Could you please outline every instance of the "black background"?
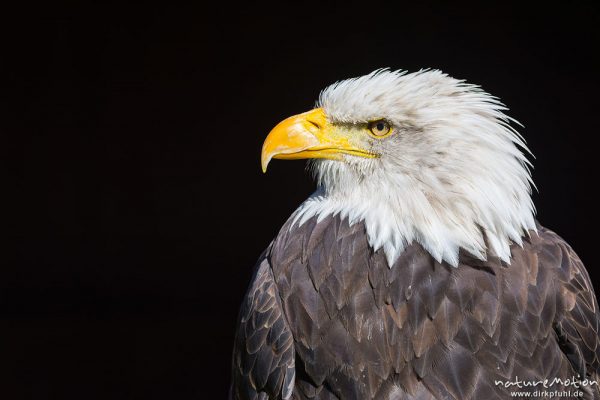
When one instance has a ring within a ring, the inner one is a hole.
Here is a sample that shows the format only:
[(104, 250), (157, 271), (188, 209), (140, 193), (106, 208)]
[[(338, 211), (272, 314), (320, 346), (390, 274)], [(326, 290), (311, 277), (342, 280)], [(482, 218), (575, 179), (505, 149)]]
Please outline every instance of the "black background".
[(17, 161), (9, 163), (8, 197), (17, 199), (8, 209), (7, 236), (11, 257), (0, 267), (0, 363), (5, 369), (0, 390), (3, 399), (151, 399), (226, 398), (231, 348), (238, 307), (249, 281), (254, 262), (288, 216), (314, 188), (301, 162), (273, 162), (266, 176), (260, 172), (259, 158), (262, 141), (272, 126), (285, 117), (310, 109), (322, 88), (339, 79), (365, 74), (382, 66), (413, 71), (429, 66), (478, 84), (510, 106), (510, 115), (525, 124), (524, 134), (536, 158), (534, 176), (539, 192), (534, 195), (540, 221), (569, 241), (587, 265), (595, 283), (600, 282), (600, 274), (594, 261), (597, 248), (595, 187), (598, 183), (597, 150), (599, 92), (599, 9), (592, 1), (536, 6), (505, 2), (486, 8), (474, 4), (403, 2), (386, 5), (373, 2), (295, 5), (234, 3), (176, 6), (73, 4), (23, 10), (21, 23), (4, 36), (4, 63), (13, 67), (4, 76), (15, 93), (3, 98), (3, 107), (15, 124), (8, 130), (8, 151)]

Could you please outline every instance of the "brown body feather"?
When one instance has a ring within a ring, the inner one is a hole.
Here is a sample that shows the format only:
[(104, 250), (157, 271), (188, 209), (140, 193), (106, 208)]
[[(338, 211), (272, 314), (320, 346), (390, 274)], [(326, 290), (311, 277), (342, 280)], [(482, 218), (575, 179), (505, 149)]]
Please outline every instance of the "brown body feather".
[[(580, 376), (596, 381), (600, 372), (599, 317), (597, 301), (587, 273), (578, 257), (560, 237), (541, 226), (524, 241), (523, 247), (512, 245), (512, 263), (508, 265), (495, 258), (482, 262), (462, 253), (458, 268), (437, 262), (418, 244), (410, 244), (390, 269), (382, 251), (373, 252), (368, 244), (364, 226), (360, 222), (352, 226), (338, 217), (328, 217), (318, 223), (315, 217), (299, 227), (287, 223), (273, 243), (260, 258), (256, 273), (241, 309), (233, 356), (231, 399), (498, 399), (509, 398), (513, 390), (536, 391), (541, 387), (518, 389), (495, 385), (496, 381), (564, 379)], [(585, 389), (587, 398), (600, 398), (597, 385)], [(565, 388), (556, 383), (551, 390)]]

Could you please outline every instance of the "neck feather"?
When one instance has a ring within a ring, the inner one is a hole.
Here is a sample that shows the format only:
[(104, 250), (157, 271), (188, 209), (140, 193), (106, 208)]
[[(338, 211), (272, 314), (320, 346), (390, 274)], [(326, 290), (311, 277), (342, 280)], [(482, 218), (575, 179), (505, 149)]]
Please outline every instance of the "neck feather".
[(510, 243), (522, 244), (522, 238), (530, 230), (535, 230), (534, 211), (526, 182), (506, 183), (505, 177), (498, 177), (499, 181), (481, 178), (479, 182), (474, 176), (470, 182), (445, 185), (432, 178), (428, 181), (426, 176), (414, 177), (380, 168), (378, 174), (362, 180), (360, 174), (345, 164), (333, 161), (321, 160), (314, 167), (320, 186), (294, 213), (294, 223), (301, 225), (314, 216), (321, 220), (329, 215), (337, 215), (348, 220), (351, 225), (360, 222), (364, 223), (369, 243), (375, 252), (382, 247), (391, 267), (407, 246), (415, 241), (420, 244), (437, 260), (457, 267), (461, 248), (483, 261), (490, 256), (496, 256), (509, 264), (511, 255)]

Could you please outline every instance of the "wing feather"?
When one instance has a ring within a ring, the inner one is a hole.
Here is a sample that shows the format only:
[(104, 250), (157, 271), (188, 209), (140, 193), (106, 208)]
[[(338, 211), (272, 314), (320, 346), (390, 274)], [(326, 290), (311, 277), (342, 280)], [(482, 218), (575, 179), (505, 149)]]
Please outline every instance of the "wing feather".
[(284, 315), (281, 303), (268, 259), (263, 255), (258, 265), (250, 287), (241, 308), (234, 346), (232, 373), (232, 383), (230, 394), (232, 400), (248, 400), (289, 399), (293, 391), (295, 376), (295, 355), (292, 335)]

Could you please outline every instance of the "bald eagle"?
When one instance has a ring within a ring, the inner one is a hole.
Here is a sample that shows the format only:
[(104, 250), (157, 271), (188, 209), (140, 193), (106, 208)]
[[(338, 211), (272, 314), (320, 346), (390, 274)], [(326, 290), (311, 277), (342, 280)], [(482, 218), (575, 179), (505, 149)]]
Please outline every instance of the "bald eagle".
[(579, 390), (588, 398), (600, 398), (597, 382), (600, 373), (599, 316), (597, 302), (590, 279), (580, 259), (563, 239), (537, 222), (531, 196), (532, 183), (526, 146), (500, 101), (477, 87), (433, 69), (409, 73), (381, 69), (368, 75), (335, 83), (322, 91), (315, 109), (282, 121), (268, 134), (262, 149), (263, 172), (272, 159), (307, 159), (319, 187), (291, 216), (260, 258), (240, 311), (233, 353), (231, 399), (509, 399), (514, 391)]

